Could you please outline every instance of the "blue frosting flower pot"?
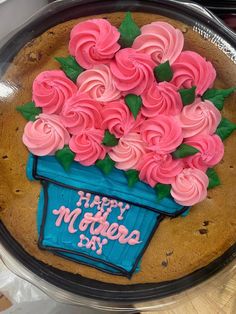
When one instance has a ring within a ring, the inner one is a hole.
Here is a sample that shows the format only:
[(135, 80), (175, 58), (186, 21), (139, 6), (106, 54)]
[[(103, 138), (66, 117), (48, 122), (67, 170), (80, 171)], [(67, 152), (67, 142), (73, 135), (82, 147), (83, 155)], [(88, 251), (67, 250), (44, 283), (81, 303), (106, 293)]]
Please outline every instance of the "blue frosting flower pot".
[(140, 261), (156, 229), (165, 215), (174, 217), (185, 212), (187, 208), (175, 203), (172, 198), (166, 198), (158, 202), (155, 191), (145, 183), (139, 182), (132, 188), (128, 187), (126, 177), (122, 171), (115, 169), (108, 175), (104, 175), (96, 166), (86, 167), (74, 162), (67, 173), (53, 156), (37, 157), (30, 155), (27, 167), (27, 175), (30, 180), (41, 180), (42, 186), (38, 206), (38, 217), (39, 247), (53, 252), (64, 257), (80, 263), (88, 265), (109, 273), (131, 277), (132, 274), (140, 269)]

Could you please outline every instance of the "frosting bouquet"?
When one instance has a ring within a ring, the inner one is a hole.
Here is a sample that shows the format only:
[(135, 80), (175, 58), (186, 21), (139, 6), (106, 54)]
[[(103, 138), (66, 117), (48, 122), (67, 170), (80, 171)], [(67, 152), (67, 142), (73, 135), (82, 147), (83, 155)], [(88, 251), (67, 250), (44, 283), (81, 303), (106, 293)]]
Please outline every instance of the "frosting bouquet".
[(39, 202), (38, 213), (39, 244), (41, 248), (50, 250), (67, 258), (116, 274), (131, 276), (133, 272), (139, 270), (141, 258), (160, 221), (166, 216), (174, 217), (187, 212), (190, 206), (197, 204), (206, 198), (207, 190), (220, 184), (220, 180), (214, 168), (224, 156), (224, 140), (236, 129), (236, 125), (221, 116), (225, 98), (234, 92), (234, 88), (222, 90), (213, 88), (216, 74), (213, 64), (194, 51), (184, 50), (184, 38), (182, 32), (165, 22), (155, 22), (139, 27), (128, 13), (118, 29), (104, 19), (90, 19), (77, 24), (71, 31), (68, 57), (54, 56), (61, 69), (43, 71), (34, 80), (32, 90), (32, 101), (17, 108), (28, 121), (24, 129), (23, 142), (31, 153), (27, 169), (29, 179), (41, 180), (43, 187)]

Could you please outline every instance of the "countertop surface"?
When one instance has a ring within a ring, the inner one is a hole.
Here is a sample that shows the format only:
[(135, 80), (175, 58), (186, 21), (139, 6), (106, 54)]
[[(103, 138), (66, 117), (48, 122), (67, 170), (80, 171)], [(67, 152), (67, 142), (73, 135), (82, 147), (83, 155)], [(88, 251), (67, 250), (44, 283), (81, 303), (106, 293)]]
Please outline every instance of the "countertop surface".
[(26, 20), (34, 13), (39, 9), (45, 5), (46, 5), (48, 1), (46, 0), (0, 0), (0, 39), (7, 35), (9, 33), (24, 22)]
[[(164, 310), (160, 311), (160, 313), (167, 314), (219, 314), (234, 314), (236, 311), (236, 273), (230, 280), (227, 285), (220, 288), (214, 287), (214, 285), (209, 288), (208, 292), (204, 293), (196, 293), (195, 297), (188, 298), (187, 292), (186, 294), (187, 301), (175, 306), (174, 309)], [(24, 304), (21, 305), (21, 310), (15, 310), (10, 301), (0, 292), (0, 312), (5, 311), (4, 310), (8, 309), (6, 314), (10, 313), (27, 314), (24, 310)], [(98, 313), (96, 310), (92, 311), (79, 308), (76, 313), (90, 314), (94, 313), (94, 314)], [(75, 311), (69, 308), (65, 311), (69, 314), (75, 314)], [(147, 314), (153, 314), (158, 312), (157, 311), (153, 312), (144, 312)], [(59, 311), (55, 312), (52, 309), (52, 313), (59, 314)], [(63, 311), (66, 309), (63, 305)], [(109, 312), (103, 312), (109, 314)], [(63, 314), (66, 312), (61, 312)]]
[[(170, 314), (232, 314), (236, 313), (236, 260), (229, 266), (225, 270), (204, 283), (179, 295), (174, 296), (164, 300), (160, 300), (158, 304), (158, 311), (150, 311), (144, 313), (151, 314), (157, 313)], [(71, 314), (100, 314), (125, 313), (123, 312), (113, 312), (109, 311), (105, 312), (58, 303), (50, 298), (40, 290), (28, 282), (20, 278), (10, 271), (5, 266), (0, 259), (0, 310), (5, 314), (15, 313), (20, 314), (32, 314), (32, 309), (35, 314), (62, 314), (66, 313)], [(131, 314), (136, 312), (128, 312)]]

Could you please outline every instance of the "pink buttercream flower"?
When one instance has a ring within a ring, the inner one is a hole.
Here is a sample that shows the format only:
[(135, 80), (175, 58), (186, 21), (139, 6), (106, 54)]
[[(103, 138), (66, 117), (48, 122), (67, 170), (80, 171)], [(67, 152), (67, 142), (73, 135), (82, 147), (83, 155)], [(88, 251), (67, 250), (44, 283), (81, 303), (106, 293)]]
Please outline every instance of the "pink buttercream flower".
[(90, 97), (98, 101), (103, 102), (108, 102), (116, 100), (121, 97), (120, 91), (116, 88), (114, 83), (114, 79), (109, 67), (103, 64), (95, 66), (92, 68), (83, 72), (78, 76), (77, 80), (77, 84), (80, 92), (89, 94)]
[(115, 59), (111, 61), (110, 68), (115, 80), (115, 84), (117, 88), (125, 94), (133, 93), (139, 95), (143, 93), (150, 84), (152, 84), (154, 80), (153, 70), (156, 64), (152, 61), (151, 57), (144, 53), (139, 53), (134, 49), (130, 48), (126, 48), (116, 52)]
[(39, 156), (54, 155), (56, 151), (62, 149), (65, 145), (69, 143), (70, 136), (68, 132), (62, 123), (59, 116), (53, 114), (49, 115), (41, 113), (34, 122), (30, 121), (27, 123), (24, 129), (23, 142), (27, 147), (32, 154)]
[(82, 94), (78, 93), (73, 96), (65, 102), (61, 112), (61, 119), (64, 125), (68, 129), (71, 134), (77, 134), (81, 132), (85, 129), (94, 128), (100, 128), (102, 123), (101, 109), (102, 107), (100, 103), (90, 98), (87, 94)]
[(135, 169), (138, 164), (138, 163), (145, 153), (146, 151), (145, 144), (138, 133), (130, 133), (120, 138), (118, 145), (113, 147), (111, 151), (108, 153), (111, 159), (115, 161), (116, 163), (115, 167), (119, 169), (124, 170)]
[(71, 150), (75, 153), (76, 153), (75, 158), (75, 160), (79, 162), (83, 165), (86, 166), (90, 166), (94, 164), (99, 159), (104, 159), (106, 154), (106, 150), (103, 145), (101, 145), (104, 135), (104, 131), (99, 129), (88, 129), (84, 130), (80, 133), (76, 135), (73, 135), (69, 143), (69, 146)]
[(180, 204), (184, 206), (191, 206), (196, 204), (200, 202), (206, 198), (207, 194), (207, 189), (209, 182), (207, 175), (202, 171), (198, 169), (194, 168), (195, 169), (189, 168), (185, 168), (181, 173), (177, 175), (174, 182), (172, 183), (171, 194), (175, 201)]
[(167, 82), (160, 82), (162, 83), (153, 82), (142, 96), (143, 105), (142, 108), (142, 114), (146, 117), (153, 118), (160, 114), (169, 115), (176, 115), (180, 113), (183, 107), (181, 98), (175, 86)]
[(129, 132), (133, 133), (134, 132), (139, 132), (140, 126), (144, 120), (144, 117), (143, 117), (140, 112), (135, 120), (134, 118), (128, 107), (125, 103), (123, 99), (120, 99), (120, 100), (112, 102), (106, 103), (103, 108), (102, 111), (103, 120), (102, 127), (103, 129), (107, 129), (118, 138), (128, 134)]
[(184, 161), (187, 166), (187, 167), (201, 169), (199, 170), (205, 171), (210, 167), (212, 167), (216, 165), (220, 162), (223, 157), (224, 153), (224, 145), (222, 141), (218, 135), (198, 135), (193, 137), (192, 137), (185, 140), (185, 143), (194, 147), (198, 149), (200, 153), (196, 153), (195, 155), (184, 158)]
[(140, 132), (143, 140), (147, 145), (147, 149), (161, 154), (165, 154), (173, 152), (183, 141), (183, 137), (181, 128), (177, 121), (173, 117), (162, 115), (158, 115), (156, 118), (148, 119), (142, 124)]
[(172, 64), (180, 54), (183, 48), (184, 42), (184, 38), (182, 33), (179, 29), (175, 29), (173, 26), (168, 23), (164, 22), (153, 22), (153, 23), (145, 25), (141, 29), (141, 34), (135, 40), (132, 47), (139, 52), (145, 53), (151, 56), (153, 60), (158, 64), (166, 62), (167, 60)]
[(59, 70), (52, 70), (50, 71), (45, 71), (39, 74), (35, 79), (33, 83), (33, 100), (35, 103), (36, 107), (42, 107), (43, 113), (50, 114), (54, 114), (52, 113), (58, 114), (60, 113), (65, 102), (68, 99), (74, 94), (78, 91), (76, 86), (71, 80), (67, 78), (63, 71)]
[(214, 133), (221, 120), (221, 114), (219, 110), (213, 105), (213, 103), (207, 100), (203, 101), (197, 99), (193, 104), (185, 106), (182, 111), (178, 117), (179, 122), (183, 132), (183, 137), (186, 138), (194, 136), (200, 134), (210, 134), (210, 135)]
[(137, 168), (140, 172), (139, 177), (142, 181), (144, 181), (153, 187), (158, 183), (166, 184), (170, 184), (174, 182), (175, 177), (183, 170), (183, 163), (181, 159), (175, 160), (172, 158), (171, 154), (159, 154), (155, 152), (149, 152), (143, 156), (138, 165)]
[(115, 53), (121, 48), (118, 42), (120, 35), (119, 31), (107, 21), (104, 19), (90, 19), (92, 20), (85, 21), (78, 24), (73, 28), (70, 35), (69, 50), (70, 54), (74, 56), (79, 64), (84, 68), (87, 69), (91, 68), (94, 64), (107, 63), (113, 58)]
[(183, 51), (177, 59), (172, 65), (173, 74), (173, 78), (171, 82), (178, 88), (191, 88), (192, 86), (196, 86), (196, 95), (202, 95), (208, 88), (212, 87), (216, 77), (216, 72), (211, 62), (208, 61), (196, 52), (190, 51)]

